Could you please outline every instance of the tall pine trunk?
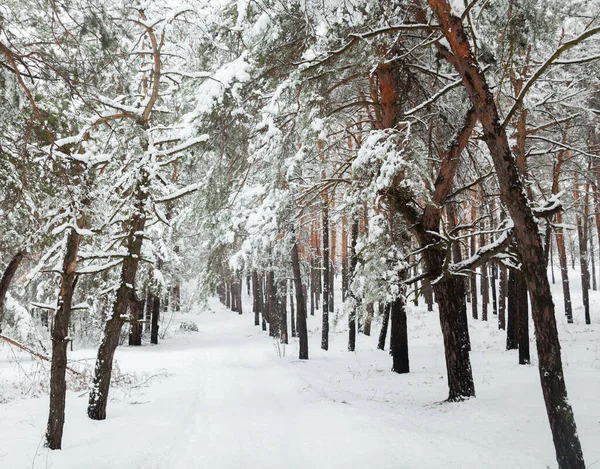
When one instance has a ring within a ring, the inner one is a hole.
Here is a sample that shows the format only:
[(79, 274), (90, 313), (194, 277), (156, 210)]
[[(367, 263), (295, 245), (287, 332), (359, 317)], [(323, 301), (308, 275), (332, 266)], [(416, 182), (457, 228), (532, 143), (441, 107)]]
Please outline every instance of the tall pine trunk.
[(152, 296), (151, 318), (150, 341), (151, 344), (158, 344), (159, 321), (160, 317), (161, 303), (161, 297), (159, 292)]
[(279, 308), (280, 330), (280, 339), (282, 344), (288, 344), (288, 333), (287, 310), (287, 280), (281, 280), (279, 283), (279, 302), (278, 300)]
[(329, 309), (328, 304), (330, 284), (330, 275), (329, 271), (330, 267), (329, 256), (329, 223), (328, 200), (325, 194), (322, 212), (323, 227), (322, 225), (322, 237), (323, 249), (322, 253), (323, 265), (323, 297), (322, 301), (323, 305), (322, 310), (322, 327), (321, 348), (324, 350), (328, 350), (329, 344)]
[[(69, 324), (73, 297), (77, 279), (76, 271), (77, 259), (81, 237), (75, 229), (70, 229), (66, 239), (66, 248), (63, 263), (57, 308), (52, 325), (52, 360), (51, 364), (49, 414), (46, 433), (46, 445), (51, 449), (61, 449), (65, 417), (66, 385), (67, 351), (69, 340)], [(76, 223), (81, 227), (85, 224), (83, 218)]]
[(254, 322), (255, 326), (260, 326), (260, 303), (261, 297), (258, 276), (257, 270), (253, 270), (251, 280), (252, 278), (252, 290), (253, 302)]
[(582, 201), (576, 175), (574, 183), (574, 196), (575, 202), (580, 208), (577, 213), (576, 218), (577, 229), (579, 245), (579, 256), (581, 276), (582, 292), (582, 298), (584, 309), (584, 315), (586, 324), (590, 324), (590, 307), (589, 300), (590, 278), (588, 266), (587, 251), (588, 246), (587, 233), (588, 218), (585, 215), (585, 206), (587, 202), (587, 198), (585, 194)]
[[(348, 351), (355, 351), (356, 341), (357, 310), (359, 305), (357, 296), (354, 294), (352, 289), (350, 289), (350, 293), (352, 300), (352, 308), (349, 314), (349, 332)], [(356, 249), (358, 233), (358, 218), (356, 217), (352, 220), (351, 234), (350, 259), (349, 277), (351, 281), (353, 280), (356, 272), (357, 260), (357, 254)]]
[(307, 324), (307, 316), (305, 294), (305, 290), (302, 284), (300, 265), (297, 242), (294, 234), (292, 247), (291, 251), (292, 265), (296, 298), (297, 322), (297, 329), (299, 340), (299, 359), (308, 359), (308, 347)]
[[(390, 335), (390, 353), (392, 357), (392, 371), (401, 374), (410, 372), (409, 359), (408, 343), (407, 320), (405, 295), (406, 291), (406, 287), (402, 286), (398, 295), (391, 304), (390, 317), (391, 322)], [(404, 280), (406, 276), (404, 271), (400, 275), (400, 279)]]
[(499, 282), (498, 301), (498, 328), (502, 330), (506, 330), (506, 309), (507, 283), (507, 268), (502, 264), (499, 268), (500, 276)]
[(517, 323), (517, 337), (519, 353), (519, 364), (531, 364), (529, 341), (529, 312), (528, 303), (527, 286), (523, 274), (520, 272), (515, 272), (515, 296)]
[[(427, 0), (452, 50), (452, 56), (447, 58), (461, 76), (468, 95), (477, 112), (483, 130), (483, 134), (495, 167), (503, 201), (506, 205), (514, 224), (518, 251), (520, 255), (531, 300), (538, 354), (540, 380), (556, 452), (557, 461), (561, 469), (584, 469), (585, 465), (581, 446), (578, 436), (574, 416), (568, 399), (563, 370), (553, 303), (544, 260), (544, 254), (537, 223), (523, 191), (523, 187), (509, 146), (505, 128), (501, 123), (495, 99), (475, 58), (460, 18), (454, 15), (447, 0)], [(444, 56), (444, 51), (439, 44), (440, 53)]]
[(568, 323), (573, 323), (573, 316), (570, 289), (568, 270), (568, 262), (562, 225), (562, 215), (560, 212), (556, 214), (556, 220), (557, 224), (555, 236), (556, 236), (556, 243), (559, 256), (559, 262), (561, 274), (561, 280), (564, 302), (564, 308)]

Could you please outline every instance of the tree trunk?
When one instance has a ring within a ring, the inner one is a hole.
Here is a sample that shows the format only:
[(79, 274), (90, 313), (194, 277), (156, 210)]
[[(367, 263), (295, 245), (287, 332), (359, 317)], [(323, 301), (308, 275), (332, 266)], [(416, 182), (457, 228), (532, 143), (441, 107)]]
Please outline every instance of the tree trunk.
[(150, 344), (158, 344), (159, 318), (160, 320), (160, 308), (161, 298), (159, 292), (153, 296), (151, 315), (151, 323)]
[(391, 307), (390, 303), (383, 305), (383, 308), (380, 308), (383, 316), (382, 320), (382, 324), (379, 336), (377, 349), (381, 350), (385, 350), (385, 345), (390, 316)]
[[(50, 393), (49, 414), (46, 435), (46, 446), (51, 449), (61, 449), (65, 414), (66, 387), (67, 349), (69, 341), (69, 324), (73, 297), (77, 280), (76, 267), (81, 236), (77, 233), (77, 229), (71, 229), (67, 235), (65, 255), (63, 262), (57, 308), (52, 325), (52, 355), (50, 385)], [(83, 227), (85, 221), (83, 217), (77, 222), (79, 227)]]
[(433, 290), (431, 285), (431, 281), (427, 278), (423, 280), (423, 287), (424, 299), (427, 305), (427, 311), (433, 311), (433, 305), (434, 301), (433, 294)]
[[(481, 316), (481, 321), (488, 321), (489, 290), (489, 275), (488, 266), (489, 265), (485, 264), (480, 267), (481, 277), (480, 275), (482, 300), (481, 303), (482, 307)], [(480, 236), (480, 246), (484, 247), (486, 243), (485, 234), (481, 233)], [(481, 229), (483, 232), (486, 228), (484, 223), (482, 220)]]
[(293, 291), (294, 285), (292, 281), (292, 285), (288, 285), (289, 295), (290, 313), (291, 335), (294, 339), (297, 335), (296, 330), (296, 321), (294, 301), (294, 295)]
[[(333, 313), (335, 309), (335, 276), (336, 264), (337, 242), (337, 232), (335, 228), (335, 223), (329, 223), (330, 229), (330, 235), (329, 239), (330, 243), (329, 250), (329, 291), (328, 302), (329, 312)], [(333, 194), (331, 198), (331, 206), (335, 207), (335, 194)]]
[(438, 282), (433, 286), (440, 313), (440, 320), (445, 348), (446, 367), (448, 373), (449, 401), (459, 401), (466, 398), (475, 396), (475, 391), (469, 355), (468, 336), (462, 325), (461, 317), (466, 314), (466, 306), (460, 294), (462, 287), (461, 278), (453, 278)]
[[(473, 319), (478, 319), (478, 298), (477, 281), (477, 277), (474, 271), (470, 278), (471, 303), (471, 307), (472, 315)], [(471, 256), (474, 256), (476, 251), (476, 240), (475, 235), (472, 235), (470, 241), (470, 252)], [(474, 203), (471, 208), (471, 223), (475, 223), (477, 216), (477, 209)]]
[(259, 285), (258, 274), (256, 270), (252, 270), (252, 290), (253, 302), (254, 322), (255, 326), (260, 326), (260, 297), (261, 297)]
[(179, 282), (178, 279), (172, 289), (172, 295), (171, 293), (172, 301), (172, 306), (173, 310), (179, 312), (181, 308), (181, 287)]
[(235, 278), (234, 284), (235, 304), (236, 306), (235, 311), (239, 313), (239, 314), (243, 314), (242, 295), (243, 290), (242, 289), (242, 280), (241, 276)]
[(492, 263), (491, 267), (490, 284), (490, 289), (492, 293), (492, 302), (493, 314), (496, 315), (498, 314), (498, 303), (496, 287), (496, 281), (498, 274), (497, 275), (498, 270), (496, 265)]
[(595, 270), (596, 270), (595, 265), (594, 237), (592, 224), (588, 222), (588, 238), (590, 243), (589, 250), (591, 263), (590, 274), (592, 286), (592, 291), (597, 291), (596, 279)]
[(130, 346), (141, 346), (142, 344), (143, 316), (144, 304), (135, 297), (132, 297), (130, 301), (129, 307), (130, 311), (130, 323), (129, 342), (128, 342)]
[(561, 275), (561, 279), (564, 301), (564, 308), (568, 323), (573, 323), (573, 317), (570, 290), (568, 271), (568, 263), (562, 225), (562, 215), (559, 211), (556, 215), (556, 220), (557, 224), (555, 236), (556, 236), (556, 243), (559, 256), (559, 260)]
[(279, 308), (280, 334), (281, 343), (288, 344), (288, 335), (287, 312), (287, 280), (281, 280), (279, 283), (279, 302), (278, 300)]
[(517, 323), (518, 319), (517, 302), (516, 273), (514, 269), (509, 269), (508, 282), (508, 292), (507, 325), (506, 332), (507, 330), (506, 349), (509, 350), (514, 350), (518, 348), (518, 339), (517, 334), (518, 328)]
[(268, 316), (269, 318), (269, 336), (276, 338), (280, 338), (280, 312), (277, 299), (277, 289), (274, 278), (274, 271), (269, 271), (267, 275), (267, 288), (269, 299), (269, 307), (268, 305), (269, 312)]
[(371, 330), (372, 320), (374, 316), (374, 305), (371, 301), (371, 303), (366, 304), (366, 315), (365, 322), (363, 328), (363, 334), (366, 336), (370, 336), (371, 332)]
[(92, 388), (90, 394), (87, 413), (92, 420), (105, 420), (114, 354), (119, 342), (120, 334), (129, 303), (134, 294), (134, 287), (141, 251), (146, 220), (145, 213), (145, 202), (148, 195), (147, 191), (148, 175), (144, 173), (137, 185), (135, 192), (135, 207), (129, 223), (129, 229), (126, 240), (127, 254), (123, 262), (120, 283), (113, 306), (111, 317), (106, 321), (103, 338), (99, 347)]
[(321, 348), (324, 350), (328, 350), (329, 340), (329, 313), (328, 302), (330, 285), (329, 283), (330, 277), (329, 270), (330, 266), (329, 259), (329, 225), (328, 202), (326, 194), (322, 211), (323, 227), (322, 226), (323, 260), (323, 291), (322, 324)]
[[(405, 292), (406, 288), (402, 287), (398, 296), (391, 304), (390, 313), (391, 322), (390, 335), (390, 353), (393, 360), (392, 371), (400, 374), (410, 372), (408, 345), (407, 320), (406, 309)], [(406, 277), (404, 272), (399, 275), (402, 280)]]
[(498, 297), (498, 328), (502, 330), (506, 330), (506, 309), (507, 283), (507, 270), (505, 266), (501, 265), (499, 268), (500, 272), (499, 288)]
[(494, 164), (502, 196), (514, 223), (518, 249), (524, 268), (524, 272), (531, 300), (537, 345), (540, 379), (555, 447), (558, 464), (561, 469), (585, 469), (585, 464), (572, 410), (568, 400), (560, 352), (560, 348), (549, 282), (547, 276), (542, 243), (538, 233), (538, 226), (524, 193), (522, 184), (508, 142), (505, 127), (501, 125), (497, 107), (493, 96), (473, 54), (460, 18), (454, 15), (447, 0), (427, 0), (453, 52), (452, 56), (447, 58), (460, 74), (469, 97), (477, 112), (483, 131), (484, 137)]
[[(349, 333), (348, 350), (352, 352), (355, 351), (356, 341), (356, 318), (359, 301), (351, 287), (350, 292), (352, 300), (352, 309), (349, 313)], [(350, 264), (349, 269), (349, 276), (351, 282), (356, 274), (357, 258), (356, 248), (358, 235), (358, 218), (354, 217), (351, 228)]]
[(346, 301), (348, 290), (348, 271), (347, 248), (347, 218), (345, 215), (342, 217), (341, 250), (341, 256), (342, 296), (342, 302)]
[(259, 277), (259, 289), (260, 307), (262, 319), (262, 331), (267, 331), (267, 318), (266, 318), (268, 307), (268, 301), (265, 301), (265, 279), (266, 275), (262, 273)]
[(0, 281), (0, 333), (2, 333), (2, 328), (4, 317), (4, 306), (7, 293), (8, 289), (17, 270), (19, 265), (24, 257), (27, 251), (23, 250), (16, 253), (11, 260), (8, 265), (4, 272)]
[(153, 304), (153, 296), (150, 289), (151, 288), (147, 288), (145, 304), (145, 314), (144, 333), (149, 335), (151, 328), (151, 320)]
[(297, 316), (297, 325), (299, 341), (299, 359), (308, 359), (308, 347), (307, 324), (307, 316), (305, 296), (305, 291), (302, 284), (297, 242), (294, 234), (291, 253), (294, 282), (296, 296)]
[(587, 249), (588, 244), (587, 239), (587, 227), (588, 223), (584, 207), (587, 198), (584, 196), (583, 202), (580, 198), (579, 187), (576, 176), (575, 178), (574, 183), (574, 195), (575, 203), (579, 205), (580, 209), (577, 213), (576, 218), (579, 246), (579, 255), (581, 275), (582, 293), (582, 297), (584, 309), (584, 315), (586, 324), (590, 324), (590, 311), (589, 298), (590, 280), (587, 256), (588, 256)]
[[(471, 346), (468, 325), (468, 315), (466, 305), (466, 301), (467, 297), (466, 290), (468, 283), (468, 281), (462, 277), (457, 277), (457, 279), (462, 286), (460, 290), (455, 294), (460, 295), (463, 303), (461, 310), (464, 314), (461, 315), (460, 328), (466, 336), (468, 351), (471, 352)], [(457, 226), (457, 220), (454, 203), (447, 204), (447, 211), (450, 231)], [(452, 246), (452, 255), (454, 263), (458, 263), (462, 261), (462, 255), (460, 243), (454, 243)]]
[(517, 335), (519, 354), (519, 364), (530, 364), (531, 362), (530, 356), (529, 335), (529, 312), (528, 305), (527, 286), (523, 274), (520, 272), (515, 272), (515, 287), (517, 326)]

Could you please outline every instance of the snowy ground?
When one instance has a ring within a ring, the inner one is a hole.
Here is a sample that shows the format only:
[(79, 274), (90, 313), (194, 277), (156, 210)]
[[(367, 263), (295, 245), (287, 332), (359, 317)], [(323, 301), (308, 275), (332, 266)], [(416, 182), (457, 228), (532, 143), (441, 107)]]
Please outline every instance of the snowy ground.
[[(14, 398), (0, 405), (0, 468), (115, 469), (180, 469), (360, 468), (367, 467), (407, 469), (510, 468), (556, 468), (554, 452), (544, 409), (533, 347), (531, 367), (517, 365), (517, 351), (504, 351), (504, 334), (499, 332), (494, 316), (490, 322), (471, 321), (472, 358), (478, 398), (462, 403), (444, 403), (447, 392), (443, 351), (437, 315), (411, 306), (409, 313), (411, 374), (399, 375), (389, 372), (390, 356), (376, 349), (377, 324), (371, 337), (359, 336), (356, 354), (346, 351), (347, 336), (342, 323), (332, 335), (329, 352), (320, 351), (319, 316), (311, 317), (310, 361), (298, 361), (296, 339), (284, 350), (253, 325), (252, 314), (236, 315), (213, 302), (203, 313), (182, 315), (175, 319), (170, 336), (158, 346), (120, 347), (116, 355), (122, 373), (139, 373), (133, 385), (113, 391), (106, 422), (95, 422), (86, 418), (87, 393), (69, 391), (63, 450), (52, 452), (42, 447), (49, 398), (42, 391), (39, 398)], [(589, 469), (600, 466), (600, 334), (598, 310), (600, 295), (592, 291), (592, 326), (583, 325), (583, 309), (575, 308), (576, 323), (568, 326), (559, 314), (559, 323), (568, 388)], [(10, 392), (6, 383), (19, 372), (24, 386), (28, 383), (26, 375), (35, 367), (25, 355), (17, 363), (5, 344), (0, 349), (0, 393)], [(194, 320), (201, 330), (196, 333), (176, 332), (179, 320)], [(94, 358), (94, 350), (78, 350), (71, 355), (75, 359)], [(562, 297), (555, 287), (557, 310), (562, 312)]]

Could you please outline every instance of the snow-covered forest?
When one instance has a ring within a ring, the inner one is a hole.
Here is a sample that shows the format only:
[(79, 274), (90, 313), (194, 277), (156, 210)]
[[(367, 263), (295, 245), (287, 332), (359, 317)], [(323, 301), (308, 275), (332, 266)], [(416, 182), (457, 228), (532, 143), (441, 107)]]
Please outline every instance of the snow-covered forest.
[(600, 462), (600, 0), (332, 0), (162, 0), (4, 0), (0, 10), (0, 467), (78, 469), (267, 468), (592, 468)]

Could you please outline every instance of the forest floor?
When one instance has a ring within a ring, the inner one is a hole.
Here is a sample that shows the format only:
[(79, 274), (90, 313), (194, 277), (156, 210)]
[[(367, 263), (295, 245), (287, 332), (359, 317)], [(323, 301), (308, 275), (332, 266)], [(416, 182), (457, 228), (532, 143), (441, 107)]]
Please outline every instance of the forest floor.
[[(49, 398), (43, 391), (36, 397), (2, 399), (12, 373), (19, 373), (22, 387), (34, 385), (33, 363), (29, 357), (0, 345), (0, 467), (14, 469), (39, 468), (74, 469), (269, 469), (273, 468), (348, 469), (369, 467), (405, 469), (556, 468), (553, 446), (542, 400), (533, 341), (531, 366), (517, 365), (517, 351), (505, 352), (505, 338), (490, 310), (490, 322), (471, 321), (472, 358), (477, 398), (461, 403), (448, 403), (443, 350), (437, 315), (422, 306), (409, 308), (410, 375), (391, 374), (389, 354), (375, 349), (380, 326), (376, 323), (371, 337), (359, 336), (356, 353), (348, 353), (345, 320), (333, 327), (329, 352), (320, 351), (320, 316), (310, 317), (310, 361), (298, 361), (296, 338), (285, 349), (253, 325), (253, 314), (237, 315), (213, 301), (200, 312), (175, 315), (166, 338), (157, 346), (119, 347), (116, 354), (122, 385), (112, 391), (106, 421), (91, 421), (86, 417), (87, 392), (68, 391), (63, 451), (50, 451), (42, 447)], [(575, 308), (575, 324), (567, 325), (560, 313), (558, 318), (567, 383), (588, 467), (600, 469), (600, 318), (597, 314), (600, 294), (592, 291), (592, 326), (584, 325), (582, 308)], [(72, 351), (71, 359), (94, 361), (94, 349)], [(196, 322), (200, 332), (181, 332), (177, 326), (184, 320)], [(555, 284), (557, 311), (562, 311), (562, 298)]]

